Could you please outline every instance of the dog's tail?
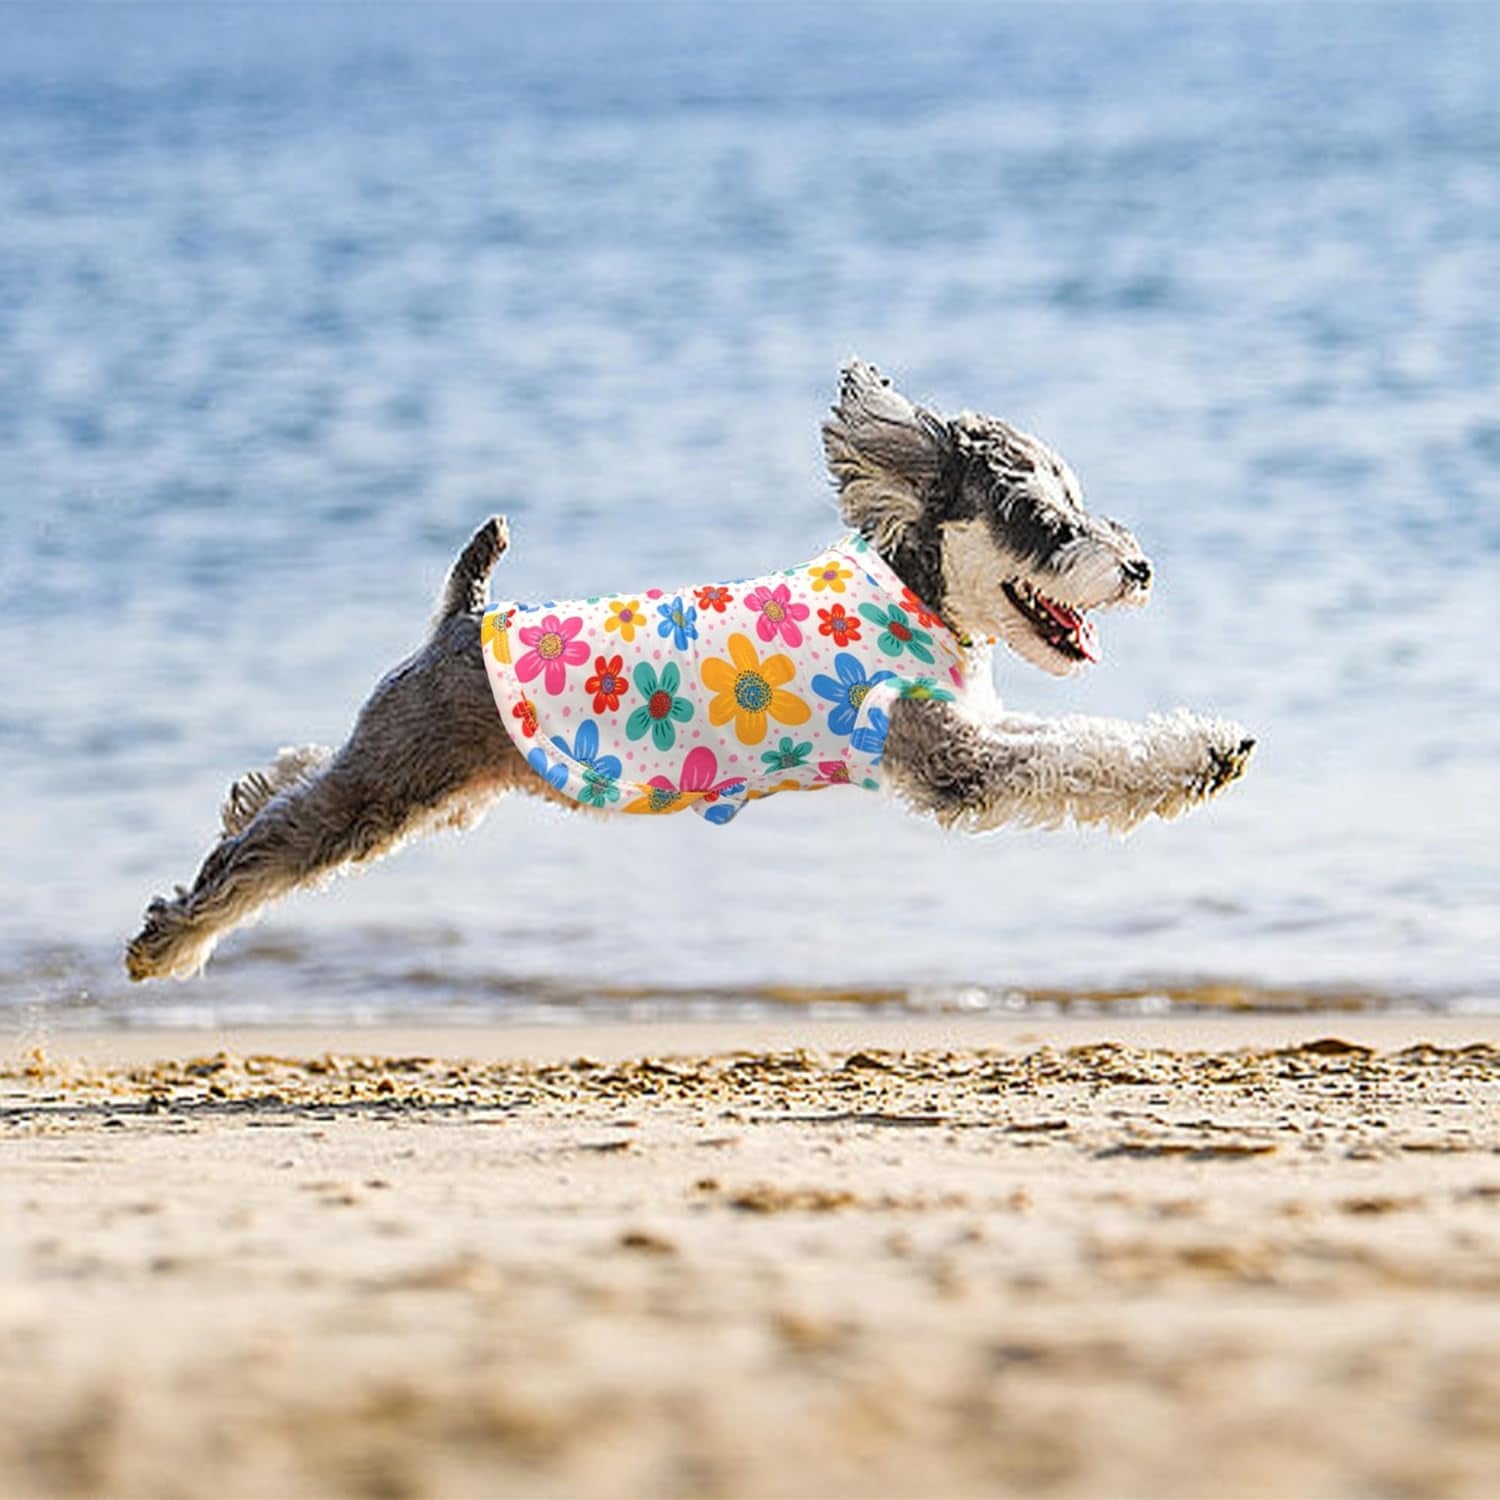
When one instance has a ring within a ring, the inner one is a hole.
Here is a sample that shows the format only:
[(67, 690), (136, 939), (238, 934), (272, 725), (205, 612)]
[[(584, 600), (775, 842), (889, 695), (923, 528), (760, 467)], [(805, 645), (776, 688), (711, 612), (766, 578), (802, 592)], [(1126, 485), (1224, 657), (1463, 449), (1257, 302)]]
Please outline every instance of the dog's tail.
[(487, 603), (489, 577), (494, 567), (507, 548), (509, 539), (506, 518), (498, 515), (491, 517), (477, 530), (452, 567), (439, 600), (434, 626), (461, 614), (482, 611)]

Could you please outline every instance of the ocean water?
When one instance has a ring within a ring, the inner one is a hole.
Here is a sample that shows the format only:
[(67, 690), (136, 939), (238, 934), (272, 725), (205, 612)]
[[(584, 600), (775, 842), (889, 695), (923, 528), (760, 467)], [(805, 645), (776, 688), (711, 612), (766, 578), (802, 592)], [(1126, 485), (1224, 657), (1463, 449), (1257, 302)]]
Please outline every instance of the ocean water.
[[(1107, 1002), (1500, 1006), (1500, 6), (1476, 5), (680, 5), (578, 6), (6, 6), (0, 30), (0, 1026), (759, 1012), (786, 1005), (996, 1009)], [(816, 428), (851, 352), (940, 409), (986, 408), (1045, 436), (1070, 458), (1095, 506), (1132, 524), (1158, 565), (1152, 608), (1102, 620), (1106, 659), (1086, 677), (1057, 683), (1010, 657), (999, 690), (1017, 708), (1136, 716), (1182, 704), (1242, 719), (1261, 740), (1249, 778), (1209, 809), (1121, 840), (1080, 831), (953, 838), (859, 792), (772, 800), (722, 830), (695, 819), (590, 821), (514, 798), (466, 836), (435, 838), (229, 938), (202, 980), (132, 988), (119, 959), (148, 896), (193, 876), (228, 781), (290, 742), (338, 742), (375, 677), (415, 645), (449, 559), (489, 511), (512, 517), (504, 591), (526, 598), (757, 572), (801, 560), (838, 532)]]

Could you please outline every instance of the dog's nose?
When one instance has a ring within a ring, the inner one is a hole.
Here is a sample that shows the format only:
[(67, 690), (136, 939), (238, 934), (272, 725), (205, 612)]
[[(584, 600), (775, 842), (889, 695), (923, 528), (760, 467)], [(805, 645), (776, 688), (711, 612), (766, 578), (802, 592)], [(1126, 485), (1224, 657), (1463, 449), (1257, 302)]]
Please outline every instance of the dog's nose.
[(1125, 562), (1122, 566), (1121, 571), (1127, 581), (1144, 588), (1150, 583), (1152, 576), (1152, 567), (1149, 561), (1143, 557)]

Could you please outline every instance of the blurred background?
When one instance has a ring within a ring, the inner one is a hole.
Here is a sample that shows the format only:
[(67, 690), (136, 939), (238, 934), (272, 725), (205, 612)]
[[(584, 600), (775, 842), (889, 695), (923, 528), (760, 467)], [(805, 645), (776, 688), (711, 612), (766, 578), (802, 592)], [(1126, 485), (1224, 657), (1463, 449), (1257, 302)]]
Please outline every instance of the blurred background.
[[(749, 1012), (798, 1003), (1013, 1009), (1131, 995), (1130, 1001), (1500, 1006), (1500, 505), (1500, 6), (1434, 4), (67, 6), (0, 9), (0, 1022), (21, 1026)], [(1153, 608), (1102, 620), (1105, 661), (1086, 678), (1054, 683), (1013, 657), (1000, 662), (1000, 693), (1019, 709), (1141, 715), (1181, 704), (1242, 719), (1261, 739), (1250, 777), (1211, 809), (1121, 840), (1075, 832), (954, 839), (860, 793), (773, 800), (722, 830), (695, 819), (590, 821), (514, 798), (471, 835), (434, 839), (228, 939), (204, 980), (132, 990), (118, 964), (147, 897), (196, 871), (228, 781), (292, 742), (339, 742), (374, 679), (416, 644), (450, 558), (489, 511), (513, 519), (502, 591), (517, 598), (712, 579), (792, 564), (838, 533), (817, 427), (852, 352), (939, 409), (984, 408), (1044, 436), (1070, 458), (1094, 507), (1130, 523), (1158, 564)]]

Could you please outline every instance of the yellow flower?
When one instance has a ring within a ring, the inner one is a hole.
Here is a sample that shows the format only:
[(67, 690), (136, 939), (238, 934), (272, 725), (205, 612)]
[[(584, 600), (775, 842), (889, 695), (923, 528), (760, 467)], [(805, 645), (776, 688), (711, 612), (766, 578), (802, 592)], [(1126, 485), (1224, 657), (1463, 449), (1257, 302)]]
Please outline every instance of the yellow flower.
[(652, 815), (662, 815), (680, 812), (691, 806), (699, 798), (675, 788), (648, 785), (644, 794), (623, 805), (620, 810), (625, 813)]
[(728, 638), (730, 661), (718, 658), (707, 660), (700, 669), (703, 682), (715, 695), (709, 703), (709, 722), (717, 728), (732, 719), (740, 742), (752, 745), (760, 743), (766, 735), (768, 717), (784, 725), (800, 725), (812, 716), (808, 702), (783, 688), (796, 674), (792, 660), (784, 654), (771, 655), (762, 663), (757, 657), (755, 648), (747, 636), (737, 633)]
[(835, 593), (845, 593), (845, 580), (852, 576), (852, 570), (841, 567), (835, 560), (813, 566), (809, 571), (812, 582), (812, 589), (814, 593), (826, 590)]
[(489, 611), (483, 616), (481, 631), (482, 648), (492, 649), (495, 659), (504, 665), (511, 662), (508, 634), (508, 627), (514, 612), (497, 608)]
[(609, 631), (618, 631), (623, 641), (627, 643), (633, 642), (635, 633), (638, 628), (644, 628), (647, 622), (641, 609), (640, 600), (637, 598), (628, 600), (612, 600), (609, 604), (609, 613), (604, 622), (604, 630)]

